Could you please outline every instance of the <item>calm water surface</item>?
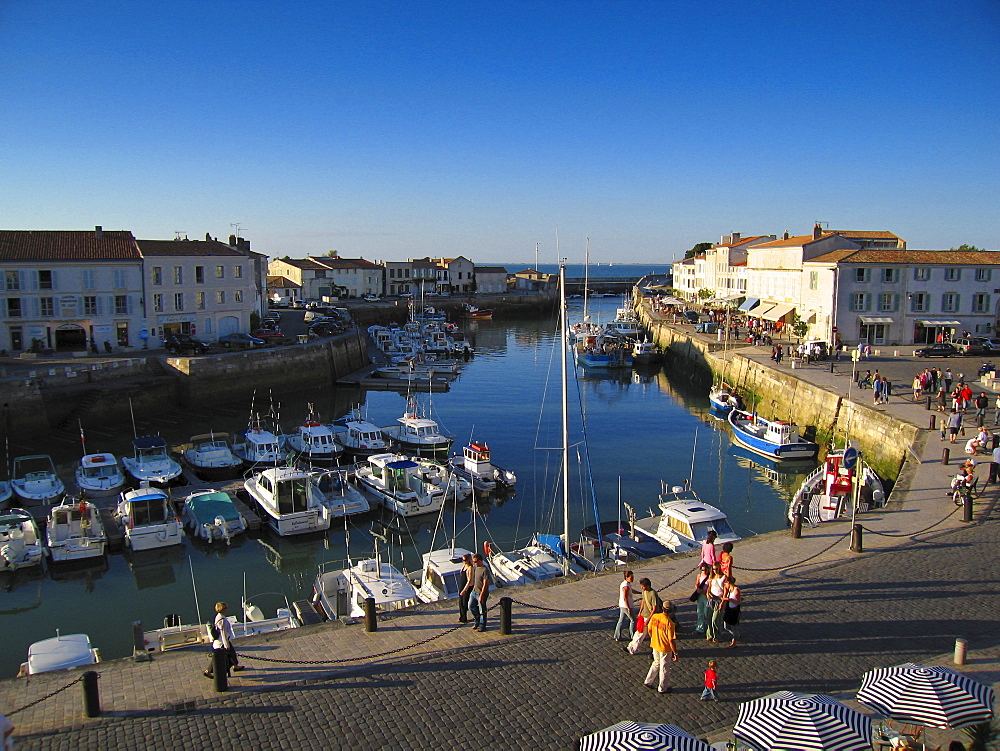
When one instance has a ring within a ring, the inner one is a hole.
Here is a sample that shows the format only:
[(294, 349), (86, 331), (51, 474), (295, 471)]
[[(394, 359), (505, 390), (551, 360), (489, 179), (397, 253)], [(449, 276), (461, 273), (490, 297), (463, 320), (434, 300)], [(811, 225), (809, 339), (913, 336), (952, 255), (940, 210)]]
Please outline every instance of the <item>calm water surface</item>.
[[(420, 554), (454, 536), (460, 545), (474, 550), (485, 538), (504, 550), (526, 543), (535, 530), (562, 532), (560, 473), (560, 387), (556, 321), (541, 321), (490, 321), (468, 324), (478, 355), (467, 365), (448, 393), (418, 396), (421, 404), (461, 446), (472, 437), (489, 443), (495, 463), (518, 474), (517, 494), (509, 499), (477, 500), (475, 516), (469, 502), (446, 510), (435, 539), (436, 517), (405, 522), (378, 516), (355, 518), (347, 529), (338, 521), (326, 536), (284, 539), (266, 533), (227, 548), (193, 541), (134, 560), (123, 554), (109, 555), (105, 567), (4, 574), (0, 603), (6, 645), (0, 658), (0, 673), (13, 677), (30, 643), (56, 633), (87, 633), (106, 659), (131, 655), (132, 621), (141, 621), (148, 630), (162, 624), (165, 615), (176, 612), (187, 622), (208, 618), (217, 599), (238, 605), (244, 591), (269, 614), (284, 601), (310, 597), (318, 564), (372, 552), (371, 528), (388, 533), (394, 562), (416, 571)], [(788, 499), (807, 470), (781, 475), (735, 453), (724, 426), (709, 415), (707, 397), (664, 371), (596, 375), (580, 369), (570, 383), (571, 482), (571, 534), (594, 521), (587, 475), (587, 455), (602, 519), (615, 518), (621, 498), (642, 516), (655, 506), (661, 482), (678, 485), (693, 474), (693, 485), (703, 499), (722, 508), (742, 537), (783, 528)], [(325, 420), (337, 418), (359, 402), (372, 423), (389, 426), (404, 412), (404, 394), (335, 389), (325, 381), (309, 392), (273, 393), (286, 431), (306, 415), (307, 403), (313, 402)], [(231, 402), (217, 406), (213, 412), (167, 410), (163, 416), (135, 415), (140, 424), (176, 444), (209, 430), (233, 432), (246, 425), (252, 395), (235, 393)], [(97, 424), (85, 424), (88, 451), (113, 451), (120, 457), (128, 452), (132, 424)], [(42, 449), (52, 453), (68, 486), (80, 442), (61, 436)], [(609, 320), (620, 300), (606, 297), (589, 303), (591, 317)], [(266, 411), (268, 384), (262, 384), (255, 397), (257, 411)], [(582, 314), (578, 303), (571, 311), (571, 319)]]

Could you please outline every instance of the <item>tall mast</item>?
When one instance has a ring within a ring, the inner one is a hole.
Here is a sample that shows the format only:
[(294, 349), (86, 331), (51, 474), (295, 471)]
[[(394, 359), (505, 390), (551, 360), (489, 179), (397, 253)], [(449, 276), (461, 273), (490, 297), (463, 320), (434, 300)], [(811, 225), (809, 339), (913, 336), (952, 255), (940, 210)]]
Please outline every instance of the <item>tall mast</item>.
[(565, 278), (565, 262), (560, 262), (560, 327), (562, 339), (561, 359), (562, 394), (561, 392), (563, 453), (562, 460), (562, 470), (564, 525), (564, 543), (565, 547), (563, 565), (565, 575), (569, 575), (570, 547), (569, 524), (569, 449), (568, 410), (568, 371), (567, 367), (568, 335), (566, 309)]

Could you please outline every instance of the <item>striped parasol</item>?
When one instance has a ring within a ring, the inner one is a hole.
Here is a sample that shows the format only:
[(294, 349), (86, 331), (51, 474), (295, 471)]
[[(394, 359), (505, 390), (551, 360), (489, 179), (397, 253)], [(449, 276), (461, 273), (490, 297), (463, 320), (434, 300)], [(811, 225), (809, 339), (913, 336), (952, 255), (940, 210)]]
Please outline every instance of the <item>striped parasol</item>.
[(624, 721), (580, 739), (579, 744), (580, 751), (653, 751), (710, 751), (711, 747), (677, 726), (666, 724), (656, 724)]
[(828, 696), (803, 694), (783, 691), (741, 704), (734, 734), (740, 741), (755, 748), (770, 751), (852, 751), (872, 748), (871, 719)]
[(858, 700), (885, 716), (910, 724), (941, 728), (959, 728), (988, 721), (992, 715), (994, 690), (970, 678), (946, 667), (926, 667), (910, 663), (888, 668), (878, 668), (865, 673), (857, 696)]

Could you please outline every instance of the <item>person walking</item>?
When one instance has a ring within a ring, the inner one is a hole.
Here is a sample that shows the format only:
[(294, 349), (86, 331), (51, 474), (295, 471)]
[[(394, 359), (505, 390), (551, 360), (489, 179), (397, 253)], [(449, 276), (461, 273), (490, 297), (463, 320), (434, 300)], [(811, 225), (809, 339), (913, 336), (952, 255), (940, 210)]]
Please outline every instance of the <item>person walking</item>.
[[(641, 644), (648, 636), (648, 631), (645, 627), (655, 610), (656, 605), (662, 603), (658, 595), (652, 588), (650, 580), (646, 577), (639, 580), (641, 591), (641, 601), (636, 622), (636, 630), (629, 644), (623, 650), (633, 655), (637, 652)], [(664, 611), (670, 618), (670, 615), (664, 607)]]
[(696, 601), (696, 624), (695, 631), (698, 633), (705, 633), (708, 615), (708, 586), (711, 576), (712, 567), (710, 565), (701, 563), (696, 574), (696, 584), (694, 594), (691, 596), (697, 595)]
[(944, 370), (943, 376), (944, 386), (947, 391), (951, 392), (951, 387), (953, 380), (953, 375), (950, 366)]
[(235, 637), (231, 621), (226, 616), (229, 610), (226, 602), (217, 602), (215, 607), (216, 615), (214, 620), (210, 627), (210, 633), (213, 639), (213, 654), (207, 670), (203, 674), (208, 678), (214, 678), (215, 651), (224, 650), (227, 654), (227, 675), (231, 675), (231, 671), (241, 671), (245, 667), (239, 664), (238, 656), (232, 642)]
[(725, 604), (725, 590), (727, 578), (722, 573), (718, 564), (712, 572), (708, 585), (708, 596), (706, 628), (706, 641), (718, 642), (721, 634)]
[(701, 546), (702, 555), (701, 556), (701, 563), (713, 566), (717, 563), (718, 559), (717, 552), (715, 546), (715, 541), (718, 535), (714, 529), (707, 532), (706, 537)]
[(632, 585), (634, 574), (632, 570), (625, 570), (623, 580), (619, 586), (619, 618), (614, 633), (613, 639), (617, 642), (626, 641), (632, 637), (635, 626), (635, 617), (633, 603), (634, 592)]
[(486, 631), (487, 604), (491, 580), (490, 570), (485, 566), (482, 554), (476, 553), (473, 557), (473, 587), (470, 597), (469, 607), (475, 621), (473, 630), (479, 632)]
[(460, 575), (463, 582), (459, 595), (459, 623), (468, 623), (468, 618), (470, 595), (472, 590), (474, 569), (473, 562), (473, 557), (471, 553), (467, 553), (463, 555), (463, 564)]
[(736, 648), (739, 634), (739, 624), (741, 609), (741, 594), (739, 588), (736, 583), (736, 578), (730, 574), (727, 579), (727, 584), (724, 596), (726, 606), (723, 615), (723, 623), (724, 629), (731, 635), (731, 641), (726, 648)]
[(700, 698), (701, 702), (710, 700), (715, 702), (719, 701), (716, 693), (717, 687), (717, 664), (715, 660), (710, 660), (704, 675), (704, 689)]
[(872, 385), (873, 395), (873, 405), (877, 405), (881, 403), (881, 395), (883, 384), (882, 379), (876, 376), (873, 381)]
[(719, 562), (721, 570), (725, 576), (730, 576), (731, 575), (733, 563), (733, 558), (732, 553), (734, 546), (732, 542), (727, 542), (722, 545), (722, 551), (719, 555)]
[(981, 427), (985, 424), (985, 419), (986, 411), (989, 405), (989, 401), (985, 392), (981, 392), (978, 396), (975, 397), (974, 402), (976, 420), (976, 424)]
[[(679, 660), (675, 642), (676, 635), (673, 623), (663, 611), (662, 606), (657, 605), (646, 627), (650, 638), (652, 649), (652, 662), (644, 680), (644, 685), (651, 689), (657, 689), (660, 694), (670, 693), (669, 678), (673, 662)], [(668, 654), (671, 655), (668, 661)]]
[(962, 424), (962, 415), (959, 411), (957, 406), (953, 406), (951, 414), (948, 416), (947, 421), (948, 432), (950, 437), (950, 443), (954, 444)]
[(995, 425), (1000, 427), (1000, 394), (998, 394), (995, 403)]

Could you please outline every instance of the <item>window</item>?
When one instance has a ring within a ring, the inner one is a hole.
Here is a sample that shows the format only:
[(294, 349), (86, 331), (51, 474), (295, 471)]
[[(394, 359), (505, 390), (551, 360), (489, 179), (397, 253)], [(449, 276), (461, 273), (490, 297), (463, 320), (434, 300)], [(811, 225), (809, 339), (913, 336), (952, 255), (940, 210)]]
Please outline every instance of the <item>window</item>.
[(179, 266), (174, 266), (173, 271), (173, 276), (174, 284), (183, 284), (183, 267)]
[(115, 269), (113, 272), (113, 287), (117, 289), (122, 289), (126, 288), (126, 273), (124, 269)]
[(84, 269), (82, 272), (81, 288), (89, 290), (97, 288), (96, 270), (92, 269)]
[(976, 268), (976, 281), (985, 282), (990, 281), (991, 277), (991, 269), (987, 268)]
[(990, 312), (991, 308), (990, 303), (990, 294), (981, 293), (979, 294), (975, 294), (973, 298), (973, 312), (982, 313)]
[(240, 303), (243, 301), (243, 297), (242, 290), (234, 290), (234, 303)]
[(217, 279), (223, 279), (225, 276), (225, 267), (222, 265), (217, 265), (216, 268), (215, 275)]
[(6, 290), (11, 291), (20, 289), (20, 283), (19, 272), (15, 270), (5, 271), (5, 282)]
[(83, 315), (98, 315), (98, 300), (97, 296), (91, 295), (83, 296)]
[(243, 270), (242, 266), (235, 266), (233, 270), (233, 274), (234, 278), (242, 278), (243, 274)]
[(930, 277), (930, 269), (927, 267), (918, 267), (914, 269), (914, 280), (921, 281), (927, 281)]
[(898, 296), (894, 293), (882, 293), (879, 297), (879, 312), (891, 312), (897, 310), (897, 302)]
[(22, 314), (21, 311), (21, 303), (20, 298), (7, 298), (7, 316), (11, 318), (20, 318)]
[(55, 298), (51, 297), (39, 297), (40, 307), (40, 315), (43, 317), (53, 317), (55, 314), (55, 303), (54, 305)]
[(163, 312), (164, 309), (163, 304), (163, 294), (154, 294), (153, 299), (153, 306), (154, 312)]
[(198, 284), (204, 284), (205, 280), (204, 266), (195, 266), (195, 282)]
[(945, 271), (945, 281), (959, 281), (961, 277), (961, 268), (946, 268)]
[(894, 283), (898, 281), (899, 277), (899, 270), (896, 268), (882, 268), (882, 279), (883, 283)]
[(182, 311), (184, 308), (184, 293), (174, 293), (174, 311)]
[(115, 315), (128, 315), (128, 295), (114, 295)]
[(809, 276), (809, 290), (818, 290), (818, 271), (810, 271)]
[(38, 276), (38, 289), (49, 290), (54, 289), (54, 283), (53, 272), (50, 270), (40, 270), (37, 272)]
[(226, 294), (224, 290), (218, 290), (216, 296), (217, 304), (226, 304)]
[(155, 266), (152, 269), (152, 285), (162, 285), (163, 281), (162, 268), (163, 267)]
[(866, 268), (855, 268), (855, 282), (865, 283), (869, 281), (870, 269)]
[(957, 312), (959, 307), (960, 295), (957, 293), (944, 293), (942, 296), (942, 312)]
[[(314, 270), (314, 278), (319, 279), (326, 278), (326, 270)], [(339, 268), (336, 272), (339, 273)]]
[(868, 293), (858, 292), (860, 293), (852, 293), (851, 298), (851, 311), (868, 311)]
[(205, 293), (200, 291), (196, 293), (196, 305), (197, 309), (201, 310), (205, 310)]
[(929, 294), (924, 292), (920, 292), (911, 294), (911, 311), (916, 313), (929, 311)]

